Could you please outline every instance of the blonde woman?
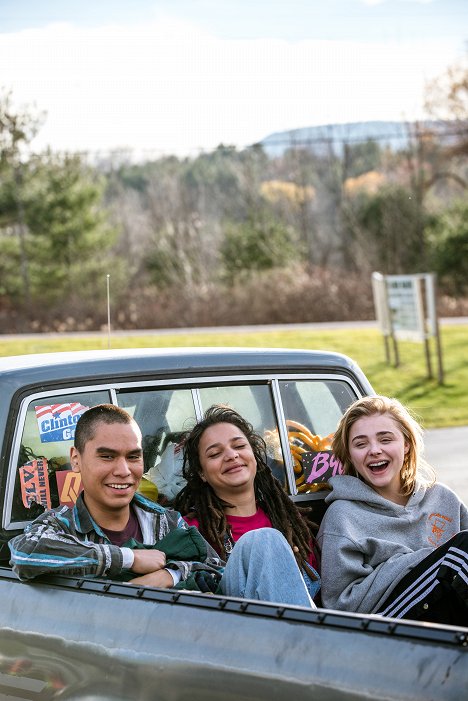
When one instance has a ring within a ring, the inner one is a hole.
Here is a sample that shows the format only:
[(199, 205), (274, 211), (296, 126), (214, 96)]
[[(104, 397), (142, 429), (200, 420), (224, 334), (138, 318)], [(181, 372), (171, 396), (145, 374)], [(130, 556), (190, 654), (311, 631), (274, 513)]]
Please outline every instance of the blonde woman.
[(422, 460), (422, 429), (406, 408), (397, 400), (379, 396), (361, 398), (351, 405), (342, 418), (333, 440), (332, 450), (343, 465), (344, 474), (330, 479), (333, 489), (327, 498), (328, 506), (318, 536), (321, 555), (322, 597), (324, 606), (343, 610), (468, 626), (468, 510), (456, 494), (447, 487), (436, 482), (434, 471)]

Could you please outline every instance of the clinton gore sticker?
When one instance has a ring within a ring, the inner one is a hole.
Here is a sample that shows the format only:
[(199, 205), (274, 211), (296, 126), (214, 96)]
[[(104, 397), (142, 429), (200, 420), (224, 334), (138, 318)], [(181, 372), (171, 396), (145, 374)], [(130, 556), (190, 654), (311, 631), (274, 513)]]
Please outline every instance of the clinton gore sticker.
[(80, 417), (89, 407), (83, 405), (79, 403), (63, 403), (65, 404), (44, 405), (36, 406), (35, 411), (38, 424), (40, 439), (42, 443), (49, 442), (56, 442), (73, 440), (75, 431), (75, 427)]

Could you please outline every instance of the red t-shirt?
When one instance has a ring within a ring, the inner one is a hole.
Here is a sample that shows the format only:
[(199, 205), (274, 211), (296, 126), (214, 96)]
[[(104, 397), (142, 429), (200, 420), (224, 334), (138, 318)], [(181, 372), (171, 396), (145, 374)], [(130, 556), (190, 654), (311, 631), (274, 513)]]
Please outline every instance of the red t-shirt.
[(141, 528), (137, 517), (133, 509), (130, 508), (129, 520), (125, 528), (121, 531), (114, 531), (109, 529), (101, 528), (101, 529), (109, 539), (111, 543), (120, 547), (121, 547), (131, 539), (135, 540), (142, 543), (143, 539)]
[[(259, 507), (254, 515), (250, 516), (235, 516), (226, 514), (226, 519), (231, 528), (232, 537), (235, 543), (246, 532), (260, 528), (267, 527), (272, 527), (271, 521), (268, 515)], [(191, 526), (195, 526), (199, 529), (199, 522), (197, 518), (191, 518), (184, 515), (184, 520)], [(311, 550), (308, 561), (309, 563), (316, 571), (318, 569), (316, 559), (314, 554)]]
[[(231, 528), (232, 537), (235, 543), (245, 532), (265, 527), (272, 527), (271, 521), (267, 514), (259, 507), (257, 511), (254, 515), (248, 516), (235, 516), (226, 514), (226, 519)], [(190, 525), (193, 525), (199, 528), (199, 523), (198, 519), (184, 516), (185, 521)]]

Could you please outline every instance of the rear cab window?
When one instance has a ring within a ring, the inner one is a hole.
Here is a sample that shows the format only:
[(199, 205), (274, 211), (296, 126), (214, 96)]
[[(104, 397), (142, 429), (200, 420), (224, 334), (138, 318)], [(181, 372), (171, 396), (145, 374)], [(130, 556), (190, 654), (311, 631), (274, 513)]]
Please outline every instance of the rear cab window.
[(145, 467), (140, 489), (142, 493), (164, 505), (170, 505), (177, 493), (184, 485), (182, 470), (184, 434), (201, 418), (205, 410), (216, 403), (230, 406), (246, 418), (266, 442), (269, 467), (291, 497), (299, 501), (323, 498), (323, 490), (330, 476), (341, 470), (331, 453), (331, 440), (341, 415), (360, 394), (349, 377), (322, 373), (295, 375), (259, 373), (253, 376), (186, 379), (145, 382), (130, 381), (77, 389), (73, 391), (59, 390), (32, 394), (22, 402), (11, 459), (9, 484), (4, 515), (4, 528), (17, 531), (46, 508), (74, 504), (81, 489), (80, 475), (72, 472), (68, 459), (76, 422), (83, 411), (97, 404), (111, 402), (126, 409), (136, 420), (142, 430)]
[(342, 381), (314, 379), (316, 380), (294, 380), (280, 381), (279, 385), (290, 453), (293, 464), (294, 482), (298, 494), (309, 494), (319, 491), (327, 486), (326, 479), (341, 471), (341, 465), (332, 455), (331, 442), (338, 423), (345, 410), (356, 398), (351, 386)]

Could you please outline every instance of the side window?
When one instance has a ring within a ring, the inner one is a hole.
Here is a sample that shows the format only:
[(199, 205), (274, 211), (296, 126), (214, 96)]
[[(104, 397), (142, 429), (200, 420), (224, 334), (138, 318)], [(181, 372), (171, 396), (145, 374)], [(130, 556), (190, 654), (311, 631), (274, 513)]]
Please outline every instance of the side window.
[(199, 394), (202, 413), (213, 404), (227, 404), (241, 413), (266, 440), (268, 449), (268, 462), (275, 476), (286, 486), (285, 468), (278, 436), (277, 426), (270, 389), (268, 384), (256, 385), (228, 385), (204, 387), (198, 389), (162, 389), (135, 391), (122, 390), (117, 394), (118, 404), (131, 413), (142, 430), (145, 465), (145, 472), (139, 490), (148, 497), (163, 504), (169, 504), (184, 485), (182, 474), (183, 453), (182, 442), (184, 433), (192, 428), (197, 420), (193, 393)]
[(139, 491), (149, 498), (164, 504), (170, 503), (183, 486), (182, 467), (183, 456), (181, 442), (184, 433), (194, 425), (196, 418), (191, 389), (156, 389), (140, 391), (120, 391), (117, 396), (119, 406), (129, 411), (139, 425), (142, 432), (145, 468), (144, 476), (140, 484)]
[(289, 445), (293, 462), (295, 480), (298, 493), (310, 493), (327, 487), (327, 479), (333, 475), (341, 472), (341, 465), (333, 456), (331, 450), (331, 442), (338, 423), (345, 410), (357, 397), (346, 382), (335, 380), (302, 380), (298, 381), (280, 381), (280, 390), (288, 434)]
[(251, 423), (255, 431), (263, 437), (267, 445), (267, 451), (268, 463), (274, 475), (287, 490), (287, 482), (283, 457), (278, 434), (277, 424), (270, 387), (268, 384), (250, 384), (248, 385), (224, 385), (201, 388), (200, 395), (203, 411), (215, 404), (226, 404), (240, 413), (245, 419)]
[(83, 412), (96, 404), (110, 402), (110, 397), (108, 391), (96, 391), (43, 397), (31, 400), (26, 411), (17, 461), (17, 467), (12, 505), (12, 522), (33, 519), (46, 508), (52, 508), (62, 504), (74, 503), (81, 488), (79, 476), (70, 471), (69, 454), (73, 441), (76, 423)]

